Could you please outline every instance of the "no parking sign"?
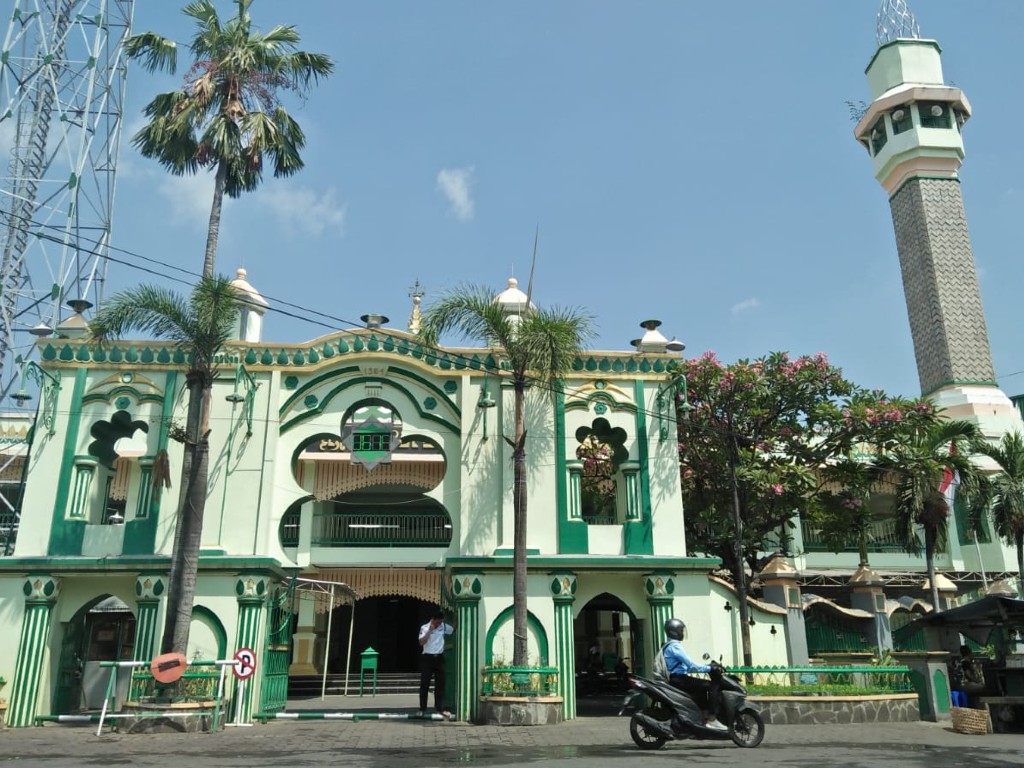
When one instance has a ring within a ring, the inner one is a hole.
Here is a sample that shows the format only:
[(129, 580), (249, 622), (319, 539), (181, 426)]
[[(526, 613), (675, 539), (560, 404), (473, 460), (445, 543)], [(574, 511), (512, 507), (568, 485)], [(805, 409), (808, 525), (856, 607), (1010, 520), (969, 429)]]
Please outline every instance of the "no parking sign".
[(253, 675), (256, 669), (256, 656), (253, 650), (246, 648), (240, 648), (234, 655), (234, 664), (231, 669), (234, 675), (238, 680), (243, 681), (247, 679)]

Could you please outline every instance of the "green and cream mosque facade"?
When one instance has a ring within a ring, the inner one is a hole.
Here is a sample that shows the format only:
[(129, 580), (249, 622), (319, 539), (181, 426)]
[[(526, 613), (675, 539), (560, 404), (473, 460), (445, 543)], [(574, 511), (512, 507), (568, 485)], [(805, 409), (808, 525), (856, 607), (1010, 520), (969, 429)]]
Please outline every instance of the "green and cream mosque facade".
[[(261, 342), (266, 303), (240, 270), (234, 284), (247, 301), (237, 334), (219, 366), (212, 404), (210, 479), (189, 656), (212, 660), (251, 647), (260, 663), (246, 703), (246, 715), (283, 708), (289, 679), (357, 669), (363, 649), (378, 651), (378, 672), (415, 671), (418, 661), (417, 628), (438, 604), (450, 612), (457, 629), (451, 651), (458, 717), (476, 719), (482, 667), (511, 659), (512, 477), (508, 443), (513, 403), (498, 349), (426, 349), (416, 342), (420, 297), (415, 296), (407, 331), (388, 327), (380, 315), (364, 315), (365, 326), (299, 344), (273, 345)], [(99, 348), (81, 338), (82, 319), (73, 317), (39, 347), (38, 419), (23, 464), (26, 480), (16, 545), (0, 562), (0, 666), (8, 725), (27, 726), (38, 716), (99, 707), (108, 675), (97, 666), (100, 659), (150, 660), (159, 650), (182, 450), (174, 435), (184, 420), (185, 360), (181, 351), (158, 342), (120, 342)], [(575, 677), (594, 644), (604, 666), (622, 659), (642, 670), (670, 614), (687, 617), (693, 648), (728, 654), (740, 641), (723, 606), (736, 599), (728, 586), (708, 576), (717, 561), (688, 556), (684, 536), (676, 437), (675, 400), (668, 370), (683, 345), (668, 341), (650, 320), (629, 351), (586, 352), (557, 394), (535, 386), (528, 395), (529, 591), (530, 663), (557, 667), (565, 717), (575, 716)], [(756, 604), (755, 638), (766, 664), (786, 662), (785, 608)], [(513, 281), (494, 299), (512, 313), (523, 311), (527, 299)]]

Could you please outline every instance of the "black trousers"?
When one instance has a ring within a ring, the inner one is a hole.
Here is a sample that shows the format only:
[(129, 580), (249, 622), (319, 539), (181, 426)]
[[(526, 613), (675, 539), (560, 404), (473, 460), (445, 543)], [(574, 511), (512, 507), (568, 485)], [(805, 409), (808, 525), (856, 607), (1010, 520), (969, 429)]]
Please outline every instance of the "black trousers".
[(420, 710), (426, 711), (431, 678), (434, 678), (434, 698), (435, 710), (439, 713), (445, 711), (445, 667), (443, 654), (432, 655), (424, 653), (421, 659), (421, 673), (419, 695)]
[(717, 715), (718, 705), (718, 687), (712, 680), (686, 675), (671, 675), (670, 683), (691, 696), (699, 706)]

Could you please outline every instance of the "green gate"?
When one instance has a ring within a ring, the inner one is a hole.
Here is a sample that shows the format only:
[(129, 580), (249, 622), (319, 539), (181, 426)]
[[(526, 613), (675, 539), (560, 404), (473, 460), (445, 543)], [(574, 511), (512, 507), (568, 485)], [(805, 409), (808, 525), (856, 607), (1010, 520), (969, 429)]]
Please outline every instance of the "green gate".
[(291, 657), (292, 624), (293, 620), (292, 601), (294, 596), (295, 580), (294, 577), (287, 586), (279, 585), (270, 598), (268, 608), (266, 649), (263, 664), (263, 675), (260, 711), (265, 712), (284, 711), (287, 701), (288, 673)]
[(860, 619), (838, 615), (814, 605), (805, 615), (805, 629), (809, 654), (813, 656), (820, 653), (861, 652), (870, 650), (871, 646), (868, 640), (871, 619)]

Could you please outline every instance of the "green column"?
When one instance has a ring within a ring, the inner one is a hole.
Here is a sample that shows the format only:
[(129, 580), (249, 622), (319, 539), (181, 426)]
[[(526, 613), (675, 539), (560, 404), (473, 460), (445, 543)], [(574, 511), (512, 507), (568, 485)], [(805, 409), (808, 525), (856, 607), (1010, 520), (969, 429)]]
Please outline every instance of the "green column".
[(647, 674), (653, 666), (655, 655), (659, 652), (664, 641), (664, 623), (672, 618), (673, 610), (674, 578), (675, 574), (665, 573), (647, 574), (644, 578), (645, 594), (650, 608), (650, 638), (649, 645), (650, 651)]
[(137, 577), (135, 586), (137, 610), (137, 620), (133, 661), (148, 661), (155, 657), (155, 642), (160, 602), (161, 598), (166, 592), (166, 578), (161, 575), (142, 574)]
[(457, 610), (456, 637), (457, 658), (456, 663), (456, 686), (455, 715), (458, 720), (469, 722), (476, 722), (479, 716), (480, 656), (480, 632), (479, 605), (484, 580), (482, 574), (459, 574), (453, 577), (452, 590)]
[(553, 595), (555, 626), (555, 663), (559, 671), (558, 681), (559, 693), (563, 698), (563, 718), (574, 719), (576, 714), (575, 667), (573, 608), (577, 586), (576, 575), (569, 573), (554, 573), (550, 586)]
[[(238, 615), (235, 647), (227, 649), (229, 654), (233, 653), (242, 648), (248, 648), (254, 652), (258, 660), (262, 661), (263, 657), (260, 631), (268, 594), (268, 580), (265, 576), (255, 575), (240, 575), (236, 581), (235, 590), (239, 608)], [(244, 699), (242, 703), (240, 722), (247, 723), (251, 721), (252, 703), (255, 699), (257, 681), (264, 671), (258, 667), (255, 674), (246, 681)], [(233, 717), (237, 704), (233, 700), (229, 716)]]
[(24, 618), (19, 643), (7, 722), (12, 727), (24, 727), (34, 725), (40, 685), (40, 677), (47, 651), (52, 610), (58, 596), (60, 587), (58, 579), (51, 575), (30, 576), (22, 587), (26, 598)]

